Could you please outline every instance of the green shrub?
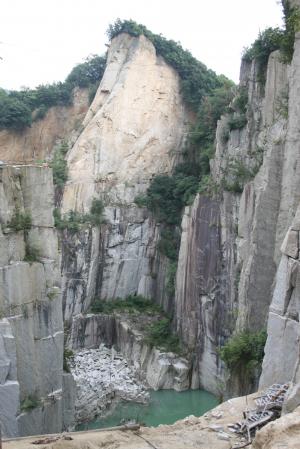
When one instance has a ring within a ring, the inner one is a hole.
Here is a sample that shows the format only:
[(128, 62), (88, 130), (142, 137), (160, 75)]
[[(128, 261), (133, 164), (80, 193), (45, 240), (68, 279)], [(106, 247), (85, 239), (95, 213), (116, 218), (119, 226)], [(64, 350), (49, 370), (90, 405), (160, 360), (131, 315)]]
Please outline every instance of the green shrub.
[(41, 401), (38, 397), (36, 393), (28, 395), (21, 403), (21, 405), (20, 407), (22, 412), (27, 412), (32, 410), (42, 405)]
[(38, 262), (40, 258), (40, 254), (39, 249), (31, 245), (27, 242), (25, 248), (25, 254), (24, 261), (31, 263), (36, 262)]
[(7, 226), (11, 228), (15, 231), (18, 231), (22, 230), (27, 231), (31, 228), (32, 224), (32, 220), (31, 215), (28, 211), (21, 212), (17, 207), (11, 220), (7, 224)]
[(92, 226), (99, 226), (104, 223), (105, 223), (104, 214), (104, 206), (103, 201), (99, 199), (93, 198), (90, 210), (90, 212), (85, 218), (85, 220), (89, 222)]
[(250, 48), (245, 49), (243, 56), (244, 60), (252, 61), (254, 58), (258, 64), (258, 81), (264, 84), (268, 59), (271, 52), (279, 49), (281, 53), (281, 59), (283, 63), (290, 63), (293, 57), (295, 37), (295, 33), (300, 30), (300, 11), (298, 6), (291, 6), (290, 0), (281, 0), (284, 16), (284, 29), (276, 28), (268, 28), (262, 32), (259, 33), (259, 37), (255, 41)]
[(98, 85), (101, 80), (105, 70), (106, 62), (106, 56), (92, 55), (86, 59), (84, 63), (79, 64), (74, 67), (71, 72), (65, 81), (73, 86), (84, 87), (88, 87)]
[(203, 161), (199, 160), (201, 174), (209, 174), (209, 167), (208, 160), (214, 156), (214, 146), (215, 134), (218, 120), (228, 111), (228, 107), (234, 96), (234, 83), (224, 77), (223, 76), (221, 86), (215, 89), (210, 93), (203, 97), (199, 105), (196, 122), (190, 131), (187, 144), (189, 152), (192, 152), (196, 153), (196, 160), (200, 156), (208, 152), (208, 157), (205, 157)]
[(231, 191), (237, 193), (242, 193), (244, 188), (245, 184), (255, 177), (263, 161), (263, 150), (257, 148), (256, 152), (252, 154), (254, 164), (251, 168), (247, 167), (243, 161), (238, 159), (232, 159), (228, 164), (227, 169), (226, 176), (222, 179), (221, 184), (224, 190)]
[(171, 331), (171, 324), (169, 318), (163, 318), (149, 325), (146, 330), (146, 334), (145, 341), (148, 344), (153, 347), (157, 347), (166, 351), (169, 351), (177, 353), (181, 353), (180, 341), (178, 336), (174, 335)]
[(103, 313), (110, 314), (114, 312), (127, 312), (132, 313), (136, 312), (141, 313), (161, 313), (161, 308), (156, 304), (152, 301), (140, 295), (129, 295), (124, 299), (117, 298), (105, 301), (99, 299), (95, 299), (91, 305), (90, 309), (91, 313)]
[(54, 224), (55, 227), (60, 230), (65, 230), (66, 228), (69, 232), (74, 233), (79, 232), (83, 224), (84, 225), (99, 226), (106, 222), (104, 215), (104, 207), (103, 202), (99, 199), (94, 198), (90, 209), (90, 213), (86, 214), (82, 214), (76, 211), (70, 211), (62, 217), (60, 211), (57, 207), (53, 210)]
[(230, 117), (230, 118), (228, 122), (228, 126), (230, 131), (244, 128), (245, 127), (247, 123), (247, 119), (245, 115), (244, 114), (240, 114), (235, 116)]
[(135, 204), (139, 207), (146, 207), (147, 205), (147, 194), (138, 194), (134, 199)]
[(53, 179), (54, 185), (60, 188), (63, 188), (68, 178), (68, 171), (67, 162), (65, 159), (65, 155), (68, 150), (68, 146), (67, 146), (66, 142), (62, 142), (60, 146), (55, 149), (53, 157), (51, 164), (50, 165), (52, 169), (53, 175)]
[(175, 261), (170, 262), (167, 272), (167, 278), (166, 289), (169, 295), (174, 296), (175, 292), (175, 285), (177, 269), (177, 260), (173, 260)]
[(5, 92), (1, 89), (0, 96), (0, 129), (11, 129), (15, 131), (20, 131), (27, 127), (31, 125), (32, 121), (31, 115), (31, 111), (29, 107), (17, 98), (12, 98)]
[(107, 58), (103, 56), (91, 56), (83, 63), (76, 66), (70, 73), (65, 82), (38, 86), (36, 89), (24, 89), (20, 91), (11, 91), (7, 92), (0, 88), (0, 129), (10, 129), (20, 131), (31, 125), (32, 119), (37, 120), (43, 119), (49, 108), (53, 106), (68, 106), (72, 104), (73, 100), (73, 91), (75, 87), (88, 87), (99, 83), (103, 75)]
[(173, 227), (165, 227), (167, 228), (162, 228), (161, 233), (160, 239), (158, 245), (158, 250), (172, 261), (176, 261), (179, 249), (180, 241), (180, 235), (179, 230)]
[(177, 71), (181, 79), (181, 89), (184, 100), (195, 110), (197, 110), (202, 97), (222, 84), (222, 80), (212, 70), (208, 70), (205, 65), (194, 58), (189, 51), (183, 49), (180, 44), (172, 40), (168, 40), (162, 36), (154, 34), (143, 25), (137, 23), (131, 20), (123, 20), (117, 19), (115, 23), (110, 25), (107, 31), (108, 39), (112, 39), (122, 32), (125, 32), (133, 36), (145, 35), (153, 44), (156, 50), (157, 54), (162, 55), (165, 61), (169, 64)]
[(292, 60), (294, 50), (295, 36), (296, 32), (300, 31), (300, 11), (298, 6), (291, 6), (290, 1), (288, 0), (282, 0), (282, 5), (283, 9), (284, 17), (285, 30), (280, 43), (280, 49), (282, 58), (282, 62), (286, 63), (290, 63)]
[(71, 350), (65, 347), (64, 349), (63, 358), (63, 370), (68, 373), (70, 373), (70, 361), (74, 356), (74, 352)]
[(61, 211), (57, 208), (53, 209), (54, 225), (57, 229), (61, 230), (65, 230), (66, 229), (72, 233), (76, 233), (80, 230), (80, 226), (82, 223), (82, 215), (74, 211), (69, 211), (63, 218), (61, 215)]
[(234, 99), (232, 103), (232, 107), (234, 111), (239, 113), (242, 114), (246, 114), (248, 101), (248, 91), (246, 87), (238, 87), (238, 92)]
[(47, 106), (46, 106), (42, 104), (35, 112), (33, 118), (34, 121), (40, 120), (44, 118), (45, 117), (48, 110)]
[(241, 332), (231, 337), (219, 351), (221, 359), (223, 360), (230, 372), (235, 373), (246, 370), (246, 371), (251, 372), (256, 368), (261, 366), (264, 354), (264, 347), (266, 342), (267, 334), (265, 330), (263, 330), (255, 333), (248, 331)]

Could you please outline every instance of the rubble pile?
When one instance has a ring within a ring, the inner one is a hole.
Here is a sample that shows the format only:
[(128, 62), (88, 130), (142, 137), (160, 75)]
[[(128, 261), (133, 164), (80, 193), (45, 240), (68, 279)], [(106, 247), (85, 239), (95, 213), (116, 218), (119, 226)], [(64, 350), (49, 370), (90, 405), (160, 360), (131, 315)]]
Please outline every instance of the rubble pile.
[(146, 386), (139, 381), (137, 372), (133, 367), (129, 366), (126, 360), (117, 352), (113, 348), (109, 349), (103, 345), (100, 345), (99, 349), (94, 349), (84, 350), (76, 353), (71, 363), (71, 371), (74, 377), (77, 387), (77, 394), (75, 406), (75, 414), (76, 422), (79, 423), (91, 420), (97, 416), (105, 415), (117, 401), (122, 400), (146, 403), (149, 399), (149, 394), (146, 390)]
[[(242, 413), (244, 419), (234, 424), (229, 424), (228, 428), (230, 432), (237, 433), (243, 436), (243, 440), (247, 439), (249, 444), (251, 442), (257, 431), (271, 421), (279, 418), (280, 416), (285, 397), (290, 385), (288, 383), (284, 384), (273, 384), (263, 392), (261, 396), (257, 397), (254, 401), (256, 405), (256, 409), (246, 410)], [(235, 449), (245, 446), (235, 446)]]

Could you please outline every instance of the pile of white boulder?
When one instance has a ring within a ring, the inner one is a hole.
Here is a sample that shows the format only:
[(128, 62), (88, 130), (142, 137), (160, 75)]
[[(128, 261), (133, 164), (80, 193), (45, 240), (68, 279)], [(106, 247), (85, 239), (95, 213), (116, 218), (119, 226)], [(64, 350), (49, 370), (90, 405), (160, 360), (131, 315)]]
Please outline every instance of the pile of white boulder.
[(138, 379), (138, 374), (134, 367), (128, 366), (128, 362), (116, 351), (108, 348), (101, 344), (99, 349), (87, 349), (76, 353), (71, 364), (71, 370), (77, 386), (77, 394), (75, 406), (75, 418), (77, 423), (89, 421), (98, 416), (105, 415), (116, 401), (121, 400), (132, 401), (146, 403), (149, 399), (149, 394), (145, 387)]

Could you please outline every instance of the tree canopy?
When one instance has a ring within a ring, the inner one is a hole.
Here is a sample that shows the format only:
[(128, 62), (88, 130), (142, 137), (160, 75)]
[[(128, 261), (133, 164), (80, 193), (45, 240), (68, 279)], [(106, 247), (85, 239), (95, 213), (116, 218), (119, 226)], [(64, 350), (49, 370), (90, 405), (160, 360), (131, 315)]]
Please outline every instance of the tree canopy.
[(107, 57), (94, 55), (87, 58), (85, 62), (75, 66), (64, 82), (61, 82), (39, 86), (35, 89), (24, 89), (20, 91), (6, 91), (0, 88), (0, 129), (10, 129), (20, 131), (31, 125), (32, 121), (40, 119), (44, 117), (48, 109), (53, 106), (68, 106), (72, 104), (73, 100), (73, 91), (75, 87), (88, 87), (100, 82), (104, 72)]

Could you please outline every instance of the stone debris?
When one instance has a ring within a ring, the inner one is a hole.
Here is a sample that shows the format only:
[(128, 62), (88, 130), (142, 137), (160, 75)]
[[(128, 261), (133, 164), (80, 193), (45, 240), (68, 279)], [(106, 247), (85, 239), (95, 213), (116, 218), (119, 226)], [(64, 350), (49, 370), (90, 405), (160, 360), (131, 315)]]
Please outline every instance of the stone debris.
[(257, 397), (254, 401), (256, 405), (256, 409), (243, 411), (244, 419), (234, 424), (230, 424), (227, 426), (230, 432), (241, 434), (248, 438), (249, 443), (256, 432), (258, 430), (271, 421), (280, 417), (280, 414), (285, 397), (289, 387), (289, 383), (285, 384), (273, 384), (264, 391), (261, 396)]
[(230, 436), (227, 433), (223, 432), (218, 432), (217, 434), (217, 438), (220, 440), (228, 441), (230, 440)]
[(138, 374), (134, 367), (129, 366), (126, 360), (117, 352), (113, 348), (109, 349), (103, 345), (100, 345), (99, 349), (94, 349), (84, 350), (76, 353), (71, 364), (71, 371), (77, 386), (77, 394), (75, 406), (75, 414), (76, 422), (83, 422), (91, 420), (97, 416), (106, 415), (111, 405), (119, 400), (133, 401), (137, 402), (146, 403), (149, 399), (149, 394), (146, 390), (146, 386), (138, 380)]
[(211, 417), (217, 419), (219, 419), (223, 417), (223, 413), (222, 412), (214, 411), (215, 412), (211, 412)]

